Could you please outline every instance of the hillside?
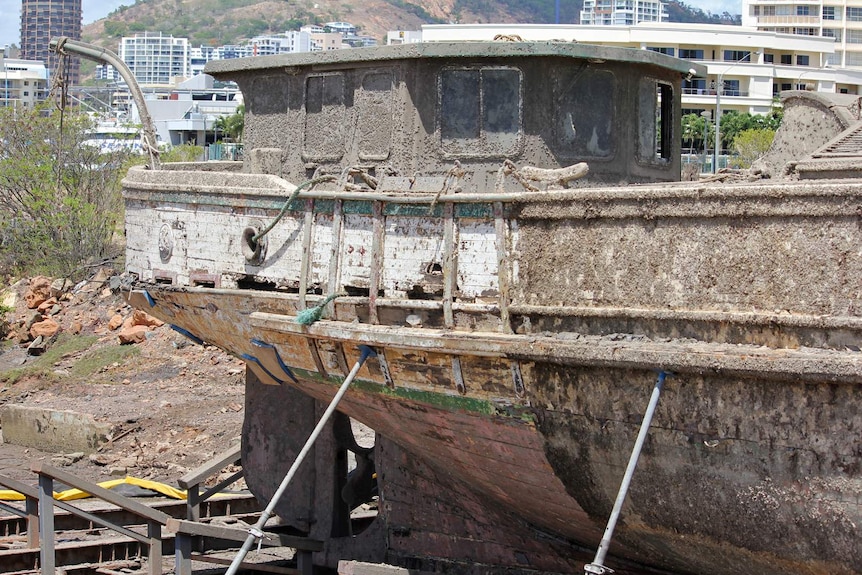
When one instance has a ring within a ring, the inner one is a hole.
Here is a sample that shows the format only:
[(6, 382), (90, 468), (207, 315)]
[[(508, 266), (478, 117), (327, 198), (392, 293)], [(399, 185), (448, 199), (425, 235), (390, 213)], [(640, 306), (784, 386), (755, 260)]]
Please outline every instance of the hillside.
[(118, 9), (106, 18), (85, 27), (82, 39), (115, 49), (121, 37), (148, 31), (189, 38), (193, 45), (218, 45), (238, 43), (260, 34), (283, 32), (307, 24), (324, 23), (330, 21), (349, 21), (358, 27), (361, 33), (383, 41), (387, 31), (396, 29), (411, 30), (419, 29), (423, 23), (472, 22), (503, 22), (534, 21), (543, 4), (550, 6), (550, 21), (554, 20), (553, 0), (534, 0), (522, 3), (514, 0), (484, 0), (480, 2), (465, 0), (366, 0), (359, 2), (344, 0), (298, 0), (289, 2), (282, 0), (138, 0), (133, 6)]
[[(372, 36), (382, 43), (388, 30), (415, 30), (427, 23), (523, 22), (528, 23), (553, 23), (555, 19), (555, 0), (361, 0), (207, 0), (136, 0), (133, 5), (116, 10), (108, 17), (84, 27), (83, 39), (116, 51), (121, 37), (146, 32), (160, 32), (178, 37), (188, 37), (193, 46), (235, 44), (261, 34), (278, 33), (307, 24), (316, 24), (331, 21), (347, 21), (357, 26), (362, 34)], [(673, 0), (668, 5), (673, 22), (702, 22), (736, 24), (739, 18), (728, 14), (712, 15)], [(560, 2), (560, 23), (577, 23), (583, 0)]]

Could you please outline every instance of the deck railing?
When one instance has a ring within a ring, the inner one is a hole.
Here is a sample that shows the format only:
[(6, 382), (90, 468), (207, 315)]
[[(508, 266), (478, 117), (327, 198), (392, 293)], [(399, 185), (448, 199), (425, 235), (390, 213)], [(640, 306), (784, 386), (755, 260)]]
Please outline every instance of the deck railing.
[(220, 472), (229, 465), (241, 464), (240, 446), (237, 446), (215, 457), (211, 460), (180, 478), (177, 482), (179, 487), (187, 491), (187, 521), (200, 521), (200, 505), (216, 494), (242, 477), (244, 473), (242, 468), (201, 494), (200, 487), (207, 479)]
[[(121, 534), (143, 544), (148, 551), (148, 571), (150, 575), (161, 575), (163, 571), (162, 566), (163, 540), (162, 529), (170, 518), (169, 515), (112, 492), (96, 484), (40, 462), (35, 462), (30, 469), (38, 475), (38, 491), (23, 494), (30, 499), (35, 495), (37, 499), (39, 538), (41, 542), (40, 557), (40, 565), (41, 575), (55, 575), (54, 520), (54, 507), (58, 507), (68, 512)], [(112, 504), (143, 519), (147, 526), (146, 536), (79, 508), (67, 502), (54, 499), (54, 479)]]

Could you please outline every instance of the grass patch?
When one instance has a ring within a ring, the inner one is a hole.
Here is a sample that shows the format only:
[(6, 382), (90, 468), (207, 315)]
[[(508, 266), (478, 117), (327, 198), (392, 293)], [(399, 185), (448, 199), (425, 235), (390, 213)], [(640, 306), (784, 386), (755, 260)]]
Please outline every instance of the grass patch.
[(103, 367), (117, 363), (121, 364), (129, 358), (139, 355), (140, 351), (139, 347), (131, 345), (112, 345), (91, 351), (83, 355), (74, 365), (71, 369), (71, 374), (76, 377), (87, 377), (96, 373)]
[(53, 380), (57, 377), (53, 372), (55, 363), (61, 360), (63, 356), (83, 351), (89, 348), (99, 339), (95, 336), (74, 336), (63, 333), (46, 351), (43, 355), (37, 357), (20, 367), (9, 370), (0, 374), (0, 381), (11, 384), (15, 383), (25, 376), (31, 376)]

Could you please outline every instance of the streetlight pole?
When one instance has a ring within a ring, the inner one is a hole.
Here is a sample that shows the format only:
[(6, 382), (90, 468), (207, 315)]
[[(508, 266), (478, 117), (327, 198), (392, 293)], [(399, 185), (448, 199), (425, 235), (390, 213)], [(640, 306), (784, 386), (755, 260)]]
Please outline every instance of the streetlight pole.
[(708, 130), (712, 113), (708, 110), (703, 110), (700, 115), (704, 118), (704, 130), (703, 153), (703, 165), (705, 166), (707, 154), (708, 144)]
[(733, 64), (717, 76), (716, 89), (715, 131), (715, 139), (713, 157), (712, 173), (717, 173), (717, 168), (719, 151), (721, 147), (720, 132), (721, 109), (720, 98), (723, 87), (723, 75), (732, 69), (735, 65), (745, 61), (746, 59), (750, 59), (753, 54), (760, 54), (760, 51), (754, 52), (749, 51), (745, 56), (733, 62)]

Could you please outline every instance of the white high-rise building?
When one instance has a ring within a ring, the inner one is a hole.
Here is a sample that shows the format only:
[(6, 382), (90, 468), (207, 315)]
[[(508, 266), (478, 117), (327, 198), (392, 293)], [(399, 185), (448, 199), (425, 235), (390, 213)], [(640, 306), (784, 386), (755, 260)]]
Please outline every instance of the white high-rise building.
[(862, 0), (814, 0), (810, 1), (798, 0), (794, 1), (782, 0), (743, 0), (742, 25), (780, 33), (830, 37), (835, 39), (835, 52), (829, 55), (828, 64), (835, 67), (862, 67)]
[(584, 0), (582, 9), (580, 13), (580, 23), (584, 25), (622, 25), (629, 26), (644, 22), (663, 22), (668, 20), (668, 16), (665, 3), (658, 0)]
[(187, 38), (176, 38), (170, 35), (146, 33), (132, 37), (122, 37), (119, 56), (124, 61), (136, 78), (139, 84), (146, 85), (169, 85), (175, 77), (187, 78), (191, 76), (190, 65), (190, 46)]
[(26, 108), (31, 108), (47, 98), (49, 90), (48, 83), (48, 72), (44, 62), (0, 57), (0, 84), (3, 88), (0, 92), (0, 106), (22, 106)]

